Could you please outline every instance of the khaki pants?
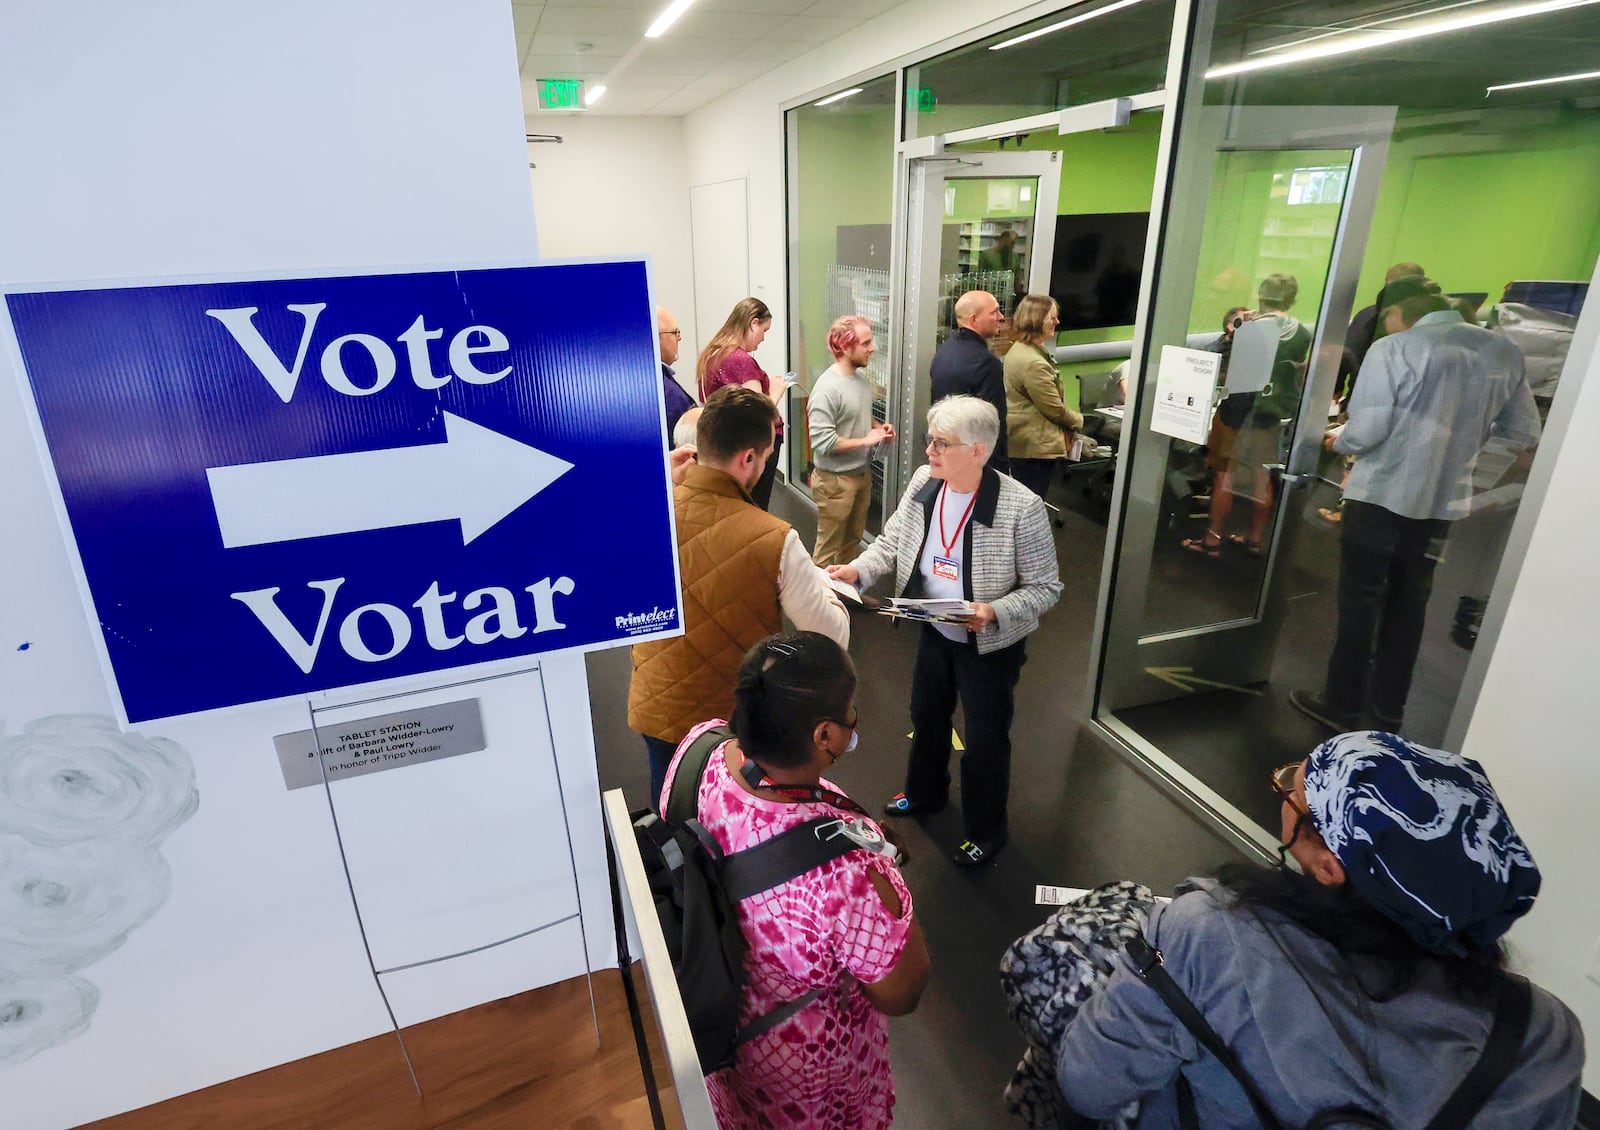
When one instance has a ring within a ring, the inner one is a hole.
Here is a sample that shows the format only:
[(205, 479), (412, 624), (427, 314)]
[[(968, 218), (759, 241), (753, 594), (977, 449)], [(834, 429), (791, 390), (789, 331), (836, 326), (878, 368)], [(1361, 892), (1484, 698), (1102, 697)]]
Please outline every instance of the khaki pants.
[(857, 472), (841, 474), (815, 468), (811, 480), (813, 496), (818, 508), (818, 531), (814, 559), (817, 565), (846, 564), (855, 558), (865, 528), (872, 490), (871, 470), (864, 468)]

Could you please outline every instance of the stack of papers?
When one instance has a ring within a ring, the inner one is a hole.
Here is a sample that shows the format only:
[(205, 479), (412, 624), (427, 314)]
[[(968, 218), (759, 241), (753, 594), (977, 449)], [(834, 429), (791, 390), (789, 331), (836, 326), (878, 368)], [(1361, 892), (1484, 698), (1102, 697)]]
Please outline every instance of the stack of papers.
[(909, 598), (894, 598), (886, 600), (878, 611), (889, 616), (931, 622), (958, 623), (973, 614), (973, 605), (964, 599), (932, 598), (915, 599)]
[(973, 614), (972, 603), (962, 599), (938, 598), (879, 598), (863, 594), (858, 587), (830, 577), (827, 584), (848, 603), (869, 608), (888, 616), (929, 622), (958, 623)]

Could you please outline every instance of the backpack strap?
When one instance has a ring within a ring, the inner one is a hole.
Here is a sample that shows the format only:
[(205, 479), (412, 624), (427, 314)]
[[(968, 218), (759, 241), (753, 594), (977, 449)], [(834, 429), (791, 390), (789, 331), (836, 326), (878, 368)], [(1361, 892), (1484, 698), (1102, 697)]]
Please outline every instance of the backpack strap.
[[(772, 888), (849, 852), (859, 846), (846, 835), (826, 833), (842, 823), (837, 818), (817, 817), (795, 826), (754, 847), (726, 856), (722, 864), (722, 884), (729, 898), (735, 902)], [(818, 987), (765, 1013), (740, 1030), (735, 1038), (735, 1046), (739, 1046), (772, 1030), (815, 1001), (824, 990)]]
[(1165, 970), (1162, 954), (1148, 943), (1142, 934), (1136, 934), (1126, 943), (1125, 950), (1140, 978), (1159, 995), (1176, 1017), (1203, 1047), (1222, 1063), (1241, 1085), (1260, 1124), (1267, 1130), (1285, 1130), (1284, 1126), (1276, 1117), (1234, 1053), (1203, 1017), (1199, 1010)]
[(1529, 984), (1524, 978), (1508, 976), (1497, 988), (1493, 1024), (1485, 1047), (1471, 1070), (1429, 1124), (1426, 1130), (1447, 1130), (1468, 1125), (1515, 1066), (1517, 1055), (1527, 1034), (1532, 1012), (1532, 992)]
[(723, 886), (730, 900), (736, 902), (762, 892), (807, 872), (858, 847), (850, 837), (841, 834), (825, 835), (827, 830), (837, 828), (842, 822), (836, 817), (817, 817), (797, 825), (753, 847), (728, 855), (723, 859), (721, 875)]
[(818, 998), (822, 992), (822, 988), (818, 987), (807, 992), (800, 997), (785, 1003), (755, 1019), (747, 1026), (739, 1030), (735, 1037), (734, 1046), (737, 1047), (770, 1031), (789, 1019)]
[(671, 823), (682, 826), (698, 816), (697, 794), (700, 782), (714, 750), (733, 736), (731, 728), (725, 725), (710, 728), (700, 734), (683, 753), (674, 775), (664, 816)]

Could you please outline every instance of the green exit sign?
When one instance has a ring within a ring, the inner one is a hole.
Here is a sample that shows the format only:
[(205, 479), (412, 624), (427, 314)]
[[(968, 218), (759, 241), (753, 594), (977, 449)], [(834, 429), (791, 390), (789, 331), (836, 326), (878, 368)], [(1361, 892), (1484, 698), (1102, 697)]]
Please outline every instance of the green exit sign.
[(584, 80), (573, 78), (562, 78), (550, 79), (542, 78), (537, 80), (537, 91), (538, 103), (540, 110), (581, 110), (585, 108), (584, 95)]
[(926, 88), (907, 88), (907, 96), (908, 108), (921, 113), (934, 113), (936, 105), (936, 100), (933, 90)]

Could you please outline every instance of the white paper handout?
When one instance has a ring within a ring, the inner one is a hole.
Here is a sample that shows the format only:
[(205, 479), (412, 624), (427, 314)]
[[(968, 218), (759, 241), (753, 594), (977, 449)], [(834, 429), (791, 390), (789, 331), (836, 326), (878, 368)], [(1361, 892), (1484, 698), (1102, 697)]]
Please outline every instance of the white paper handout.
[(892, 598), (885, 601), (879, 611), (886, 615), (909, 619), (938, 622), (956, 623), (973, 614), (973, 605), (966, 600), (946, 598)]

